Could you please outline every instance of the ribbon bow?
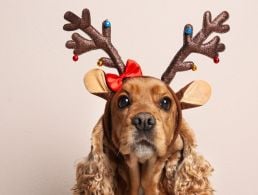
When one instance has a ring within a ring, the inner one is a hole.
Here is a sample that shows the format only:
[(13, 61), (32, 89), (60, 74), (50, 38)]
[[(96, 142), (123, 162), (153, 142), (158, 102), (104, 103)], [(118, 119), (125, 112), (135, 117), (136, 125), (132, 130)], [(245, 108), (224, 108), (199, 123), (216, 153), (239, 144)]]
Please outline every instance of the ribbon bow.
[(125, 68), (125, 72), (120, 75), (110, 74), (111, 73), (106, 74), (106, 82), (108, 86), (111, 90), (116, 92), (117, 91), (121, 89), (122, 85), (122, 83), (123, 79), (131, 77), (135, 77), (142, 76), (142, 72), (140, 67), (135, 61), (131, 60), (127, 60), (126, 66)]

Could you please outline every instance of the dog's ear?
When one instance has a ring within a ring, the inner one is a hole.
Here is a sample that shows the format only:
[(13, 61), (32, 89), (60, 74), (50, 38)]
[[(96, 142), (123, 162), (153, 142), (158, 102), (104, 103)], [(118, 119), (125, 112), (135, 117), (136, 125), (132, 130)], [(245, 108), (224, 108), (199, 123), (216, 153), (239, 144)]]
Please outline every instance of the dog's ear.
[(73, 189), (75, 193), (82, 194), (114, 194), (113, 190), (114, 182), (114, 170), (110, 161), (107, 155), (103, 150), (104, 135), (103, 124), (103, 118), (101, 118), (93, 129), (91, 139), (91, 151), (86, 159), (84, 159), (77, 165), (76, 176), (76, 184)]
[(110, 96), (111, 95), (111, 91), (108, 87), (106, 83), (105, 75), (104, 71), (103, 71), (99, 69), (93, 69), (86, 73), (84, 77), (84, 83), (87, 90), (91, 93), (98, 96), (103, 98), (107, 100)]
[(211, 89), (210, 85), (206, 82), (204, 81), (198, 80), (190, 83), (176, 93), (181, 105), (181, 108), (184, 109), (192, 108), (204, 105), (209, 99), (211, 95)]

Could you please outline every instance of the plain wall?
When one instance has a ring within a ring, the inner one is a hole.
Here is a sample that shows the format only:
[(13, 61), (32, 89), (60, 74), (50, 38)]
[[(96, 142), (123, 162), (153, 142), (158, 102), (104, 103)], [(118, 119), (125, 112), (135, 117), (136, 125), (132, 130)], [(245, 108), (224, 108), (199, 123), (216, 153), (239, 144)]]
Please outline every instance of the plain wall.
[(204, 155), (214, 167), (215, 171), (211, 179), (218, 195), (257, 195), (258, 153), (258, 124), (257, 120), (258, 112), (258, 65), (257, 61), (258, 27), (257, 17), (258, 5), (256, 0), (214, 1), (209, 0), (181, 1), (151, 1), (145, 0), (117, 1), (113, 0), (105, 1), (96, 0), (92, 1), (80, 0), (75, 1), (67, 0), (60, 1), (46, 0), (42, 1), (28, 0), (20, 1), (14, 0), (0, 1), (1, 12), (0, 81), (0, 195), (49, 195), (70, 194), (75, 178), (75, 168), (76, 162), (88, 154), (90, 147), (90, 134), (93, 127), (103, 112), (105, 101), (88, 93), (85, 89), (82, 82), (85, 72), (96, 67), (97, 59), (105, 54), (101, 51), (96, 51), (85, 54), (76, 63), (72, 61), (72, 51), (65, 48), (65, 42), (70, 39), (72, 33), (63, 31), (62, 26), (66, 23), (63, 17), (65, 11), (71, 10), (80, 15), (82, 9), (86, 7), (91, 10), (92, 24), (100, 30), (102, 21), (107, 18), (112, 22), (112, 40), (124, 60), (129, 58), (134, 59), (141, 65), (144, 74), (154, 76), (159, 78), (176, 52), (182, 45), (182, 33), (185, 23), (191, 23), (194, 27), (194, 33), (201, 28), (203, 12), (210, 9), (214, 17), (225, 9), (231, 14), (228, 22), (231, 26), (231, 32), (221, 36), (222, 42), (226, 44), (227, 50), (219, 56), (221, 60), (219, 64), (214, 64), (212, 60), (200, 55), (194, 54), (189, 57), (198, 65), (198, 71), (179, 73), (171, 86), (177, 90), (193, 80), (198, 79), (206, 80), (212, 85), (213, 94), (209, 102), (203, 107), (185, 111), (184, 116), (190, 125), (195, 130), (198, 141), (198, 151)]

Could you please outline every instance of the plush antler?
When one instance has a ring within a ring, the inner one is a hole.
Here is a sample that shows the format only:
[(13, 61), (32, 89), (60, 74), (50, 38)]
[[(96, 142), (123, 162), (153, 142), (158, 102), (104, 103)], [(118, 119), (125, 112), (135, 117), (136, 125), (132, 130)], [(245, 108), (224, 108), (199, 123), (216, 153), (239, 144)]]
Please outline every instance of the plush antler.
[[(65, 13), (64, 18), (71, 23), (64, 24), (63, 29), (67, 31), (73, 31), (79, 29), (86, 33), (93, 40), (89, 40), (76, 33), (72, 34), (72, 40), (67, 41), (66, 47), (70, 49), (74, 49), (74, 54), (79, 55), (95, 49), (102, 49), (108, 54), (111, 59), (109, 59), (110, 64), (112, 64), (112, 67), (116, 68), (121, 75), (124, 72), (125, 66), (120, 56), (117, 51), (114, 47), (111, 42), (111, 23), (106, 19), (102, 24), (102, 34), (97, 31), (91, 24), (90, 12), (87, 8), (82, 11), (82, 19), (73, 13), (69, 11)], [(102, 65), (107, 65), (106, 63)]]
[(223, 33), (228, 32), (230, 28), (229, 25), (222, 25), (229, 17), (229, 13), (225, 11), (220, 14), (213, 20), (211, 20), (211, 13), (208, 11), (204, 13), (203, 22), (203, 26), (201, 30), (192, 38), (193, 27), (189, 24), (185, 25), (184, 30), (184, 44), (175, 56), (166, 70), (163, 74), (161, 79), (166, 83), (169, 84), (175, 76), (176, 72), (189, 70), (191, 69), (195, 71), (196, 67), (192, 61), (188, 61), (184, 62), (188, 55), (192, 53), (199, 53), (207, 56), (214, 59), (215, 62), (218, 62), (218, 53), (225, 50), (225, 45), (220, 42), (219, 36), (216, 36), (211, 40), (207, 43), (203, 43), (209, 36), (212, 32)]

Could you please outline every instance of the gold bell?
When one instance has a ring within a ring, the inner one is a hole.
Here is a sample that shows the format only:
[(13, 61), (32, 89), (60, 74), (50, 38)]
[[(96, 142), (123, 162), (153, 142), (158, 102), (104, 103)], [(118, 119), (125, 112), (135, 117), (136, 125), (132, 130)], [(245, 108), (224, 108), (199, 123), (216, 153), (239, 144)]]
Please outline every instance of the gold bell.
[(192, 71), (196, 71), (197, 69), (197, 67), (194, 63), (192, 66)]
[(103, 65), (103, 61), (102, 60), (98, 60), (97, 64), (98, 66), (102, 66)]

